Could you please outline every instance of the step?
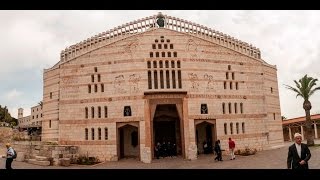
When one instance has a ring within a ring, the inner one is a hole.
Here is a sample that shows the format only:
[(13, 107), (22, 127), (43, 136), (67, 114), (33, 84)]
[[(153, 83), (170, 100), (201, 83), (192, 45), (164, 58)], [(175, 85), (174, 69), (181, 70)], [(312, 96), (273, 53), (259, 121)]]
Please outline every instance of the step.
[(50, 161), (38, 161), (35, 159), (30, 159), (29, 158), (28, 163), (33, 164), (44, 166), (49, 166), (50, 165)]
[(36, 160), (41, 161), (48, 161), (48, 158), (44, 156), (35, 156)]

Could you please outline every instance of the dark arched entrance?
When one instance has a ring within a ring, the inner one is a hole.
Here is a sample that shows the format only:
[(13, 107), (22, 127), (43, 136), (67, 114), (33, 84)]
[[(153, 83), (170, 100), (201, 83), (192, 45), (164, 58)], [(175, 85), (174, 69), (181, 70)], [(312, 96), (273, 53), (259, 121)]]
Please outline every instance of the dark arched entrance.
[(181, 155), (182, 153), (182, 146), (181, 133), (180, 120), (177, 109), (175, 104), (160, 104), (156, 106), (156, 108), (155, 113), (153, 121), (153, 139), (154, 145), (157, 145), (158, 141), (162, 146), (163, 143), (167, 144), (165, 146), (170, 142), (173, 148), (173, 154), (176, 155)]
[(118, 128), (118, 145), (119, 143), (118, 150), (118, 155), (119, 159), (124, 158), (139, 158), (140, 151), (139, 140), (139, 136), (138, 127), (128, 124), (127, 124)]
[[(198, 149), (198, 154), (206, 154), (213, 153), (213, 149), (214, 143), (216, 140), (216, 136), (215, 127), (214, 123), (210, 122), (210, 123), (206, 121), (201, 121), (203, 122), (198, 122), (196, 125), (196, 142)], [(207, 144), (206, 145), (206, 146), (203, 145)]]

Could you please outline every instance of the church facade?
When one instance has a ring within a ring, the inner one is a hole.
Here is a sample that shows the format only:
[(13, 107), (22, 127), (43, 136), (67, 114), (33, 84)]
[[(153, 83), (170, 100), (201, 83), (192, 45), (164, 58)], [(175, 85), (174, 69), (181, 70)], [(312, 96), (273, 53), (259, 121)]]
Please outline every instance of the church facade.
[(62, 145), (75, 145), (79, 147), (80, 154), (87, 154), (111, 161), (126, 157), (135, 157), (148, 164), (155, 158), (154, 147), (158, 142), (170, 142), (176, 145), (175, 153), (186, 159), (196, 159), (199, 153), (203, 153), (203, 142), (212, 143), (219, 139), (223, 149), (228, 149), (227, 144), (229, 136), (236, 141), (236, 149), (242, 149), (246, 147), (262, 150), (283, 145), (283, 139), (276, 66), (269, 64), (263, 60), (259, 49), (239, 40), (222, 33), (195, 23), (158, 13), (160, 14), (130, 22), (94, 36), (71, 46), (62, 51), (60, 59), (53, 67), (44, 70), (43, 80), (42, 141), (54, 141)]

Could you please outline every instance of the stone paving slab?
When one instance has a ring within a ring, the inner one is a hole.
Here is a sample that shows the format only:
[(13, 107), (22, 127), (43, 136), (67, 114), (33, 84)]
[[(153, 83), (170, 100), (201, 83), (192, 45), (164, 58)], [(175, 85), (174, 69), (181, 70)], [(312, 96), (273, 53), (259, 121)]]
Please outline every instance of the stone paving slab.
[[(284, 147), (276, 149), (261, 151), (254, 155), (250, 156), (236, 156), (236, 160), (230, 160), (228, 156), (223, 156), (223, 161), (221, 162), (214, 161), (214, 155), (200, 155), (197, 160), (189, 161), (191, 160), (185, 160), (181, 157), (177, 157), (171, 158), (171, 157), (156, 159), (153, 160), (151, 164), (146, 164), (135, 159), (123, 159), (119, 161), (113, 162), (105, 162), (98, 164), (89, 166), (85, 165), (71, 165), (67, 167), (59, 166), (42, 166), (31, 164), (24, 162), (18, 162), (14, 161), (12, 165), (13, 169), (286, 169), (286, 162), (287, 158), (288, 148), (292, 143), (286, 142)], [(315, 147), (310, 147), (311, 152), (312, 156), (309, 162), (309, 169), (320, 169), (320, 146)], [(1, 158), (0, 161), (0, 169), (4, 169), (5, 165), (5, 159)], [(319, 144), (320, 140), (316, 141), (316, 143)]]

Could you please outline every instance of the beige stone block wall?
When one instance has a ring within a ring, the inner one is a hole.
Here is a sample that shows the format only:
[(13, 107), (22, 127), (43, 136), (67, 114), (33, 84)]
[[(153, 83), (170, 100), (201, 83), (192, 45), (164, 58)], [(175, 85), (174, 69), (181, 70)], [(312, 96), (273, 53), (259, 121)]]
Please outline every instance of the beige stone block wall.
[[(60, 70), (58, 69), (55, 69), (51, 70), (45, 70), (44, 75), (44, 79), (43, 100), (43, 113), (42, 128), (42, 141), (58, 141), (59, 135), (58, 137), (59, 120), (58, 122), (59, 116), (59, 96), (60, 98), (59, 89), (59, 83), (60, 81), (59, 76)], [(52, 97), (50, 97), (50, 93), (52, 93)], [(50, 121), (51, 123), (51, 128), (50, 125)]]

